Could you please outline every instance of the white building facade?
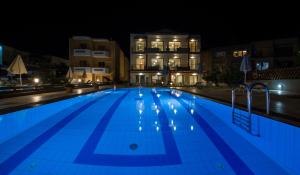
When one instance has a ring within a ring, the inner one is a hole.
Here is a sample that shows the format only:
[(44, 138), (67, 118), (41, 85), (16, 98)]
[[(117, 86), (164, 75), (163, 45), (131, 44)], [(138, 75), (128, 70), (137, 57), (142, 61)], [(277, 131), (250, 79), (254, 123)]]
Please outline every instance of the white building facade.
[(130, 39), (130, 83), (134, 85), (167, 85), (165, 84), (176, 86), (193, 86), (201, 79), (201, 67), (200, 52), (201, 48), (200, 35), (193, 35), (169, 32), (163, 31), (165, 32), (160, 32), (141, 34), (131, 34)]

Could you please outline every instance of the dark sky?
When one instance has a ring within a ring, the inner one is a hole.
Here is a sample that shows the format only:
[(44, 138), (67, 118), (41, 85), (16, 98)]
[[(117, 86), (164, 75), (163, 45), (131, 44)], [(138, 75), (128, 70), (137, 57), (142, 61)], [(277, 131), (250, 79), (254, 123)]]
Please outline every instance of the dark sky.
[(209, 4), (202, 1), (141, 1), (113, 1), (104, 4), (102, 0), (95, 3), (84, 1), (77, 2), (71, 1), (67, 4), (55, 2), (48, 3), (43, 1), (38, 2), (33, 2), (34, 5), (20, 4), (17, 6), (10, 4), (6, 6), (5, 11), (1, 11), (2, 21), (0, 27), (0, 43), (14, 47), (19, 49), (36, 53), (46, 54), (50, 54), (64, 57), (68, 57), (68, 38), (74, 35), (83, 35), (97, 37), (111, 38), (117, 41), (121, 46), (124, 51), (128, 54), (129, 46), (129, 34), (136, 32), (140, 33), (158, 30), (164, 28), (168, 28), (180, 32), (194, 33), (202, 35), (202, 45), (204, 49), (219, 46), (243, 43), (256, 40), (260, 40), (276, 38), (300, 36), (299, 10), (297, 5), (287, 1), (278, 3), (274, 2), (262, 3), (262, 1), (228, 1), (220, 3), (222, 1), (213, 1)]

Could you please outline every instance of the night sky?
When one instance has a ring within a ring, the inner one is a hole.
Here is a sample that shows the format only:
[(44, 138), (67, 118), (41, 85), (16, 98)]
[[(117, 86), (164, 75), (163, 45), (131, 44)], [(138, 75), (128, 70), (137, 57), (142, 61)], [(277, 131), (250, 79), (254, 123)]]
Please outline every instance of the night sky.
[(200, 34), (202, 38), (202, 45), (204, 49), (220, 46), (245, 43), (250, 41), (288, 37), (299, 37), (300, 33), (299, 10), (297, 5), (287, 1), (278, 3), (274, 2), (270, 3), (263, 3), (259, 1), (239, 1), (222, 3), (213, 0), (210, 4), (198, 1), (180, 1), (130, 1), (107, 3), (100, 1), (93, 3), (85, 1), (80, 3), (70, 2), (69, 4), (40, 2), (25, 8), (26, 4), (10, 5), (6, 5), (5, 11), (1, 11), (2, 21), (0, 27), (0, 43), (17, 48), (21, 50), (37, 53), (68, 57), (68, 38), (74, 35), (82, 35), (101, 38), (111, 38), (117, 41), (129, 57), (129, 33), (137, 33), (150, 32), (166, 28), (180, 32), (185, 32), (195, 34)]

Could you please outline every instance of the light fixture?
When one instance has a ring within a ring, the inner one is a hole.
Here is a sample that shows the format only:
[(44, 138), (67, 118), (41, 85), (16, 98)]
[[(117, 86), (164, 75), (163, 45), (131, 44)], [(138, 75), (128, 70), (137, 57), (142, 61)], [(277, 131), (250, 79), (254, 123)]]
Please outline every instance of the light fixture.
[(98, 79), (95, 81), (99, 82), (101, 80)]
[(176, 76), (182, 75), (180, 73), (176, 73)]
[(34, 78), (34, 83), (37, 83), (35, 84), (39, 83), (39, 78)]
[(141, 39), (140, 37), (139, 41), (143, 41), (142, 37)]
[(282, 87), (282, 84), (279, 84), (277, 85), (278, 89), (282, 89), (283, 85)]
[(138, 73), (139, 76), (140, 74), (140, 76), (145, 74), (141, 73)]
[(193, 42), (196, 40), (192, 39), (189, 41)]
[(198, 74), (196, 73), (192, 73), (193, 76), (196, 76)]
[(79, 84), (81, 82), (83, 81), (80, 79), (78, 79)]

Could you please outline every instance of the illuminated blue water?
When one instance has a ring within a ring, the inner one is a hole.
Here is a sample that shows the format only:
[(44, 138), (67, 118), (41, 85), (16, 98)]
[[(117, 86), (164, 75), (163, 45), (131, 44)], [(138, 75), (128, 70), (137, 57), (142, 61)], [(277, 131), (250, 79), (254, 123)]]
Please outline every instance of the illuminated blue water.
[(300, 174), (300, 132), (299, 128), (258, 116), (260, 128), (260, 137), (253, 136), (232, 123), (230, 107), (184, 93), (171, 93), (169, 89), (150, 89), (146, 88), (109, 90), (65, 100), (0, 116), (0, 174), (120, 174), (257, 174)]

